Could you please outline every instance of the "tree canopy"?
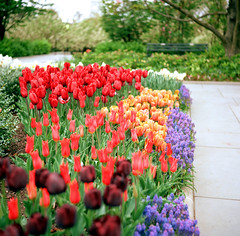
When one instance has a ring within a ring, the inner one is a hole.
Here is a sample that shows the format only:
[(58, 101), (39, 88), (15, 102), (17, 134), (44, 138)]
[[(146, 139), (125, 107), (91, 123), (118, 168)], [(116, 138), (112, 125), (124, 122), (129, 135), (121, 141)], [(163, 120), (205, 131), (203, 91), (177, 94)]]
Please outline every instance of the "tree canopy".
[(31, 0), (1, 0), (0, 3), (0, 40), (4, 40), (3, 39), (5, 35), (5, 32), (12, 28), (14, 26), (21, 23), (29, 17), (33, 15), (40, 14), (44, 12), (46, 10), (42, 7), (50, 6), (53, 4), (42, 4), (37, 1)]

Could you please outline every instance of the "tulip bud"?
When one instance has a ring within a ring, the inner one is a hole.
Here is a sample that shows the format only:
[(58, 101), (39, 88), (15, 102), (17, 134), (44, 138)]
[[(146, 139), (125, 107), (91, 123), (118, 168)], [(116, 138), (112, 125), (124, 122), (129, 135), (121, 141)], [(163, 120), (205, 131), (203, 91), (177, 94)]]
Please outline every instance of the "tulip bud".
[(9, 158), (0, 158), (0, 179), (2, 179), (6, 177), (8, 169), (10, 168), (10, 162)]
[(122, 173), (126, 176), (128, 176), (131, 172), (131, 164), (129, 160), (121, 160), (123, 161), (119, 161), (116, 163), (117, 171), (118, 173)]
[(99, 209), (101, 207), (102, 199), (100, 190), (96, 189), (92, 189), (85, 193), (84, 201), (84, 205), (85, 203), (86, 208), (91, 209)]
[(8, 201), (7, 205), (8, 203), (8, 212), (9, 210), (8, 218), (11, 220), (15, 220), (17, 219), (19, 215), (18, 206), (18, 199), (16, 198), (12, 198)]
[(7, 174), (7, 183), (10, 190), (14, 191), (18, 191), (26, 187), (26, 185), (28, 182), (28, 176), (25, 170), (19, 167), (15, 166), (10, 166), (10, 167)]
[(128, 178), (126, 177), (125, 176), (123, 173), (116, 173), (118, 172), (114, 173), (111, 179), (111, 184), (115, 184), (117, 187), (118, 188), (123, 192), (127, 189), (128, 182)]
[(121, 205), (122, 201), (122, 197), (121, 195), (122, 193), (120, 189), (114, 184), (111, 184), (107, 186), (106, 187), (104, 191), (103, 200), (106, 205), (112, 206), (112, 207)]
[(59, 228), (63, 228), (64, 229), (68, 228), (73, 227), (76, 221), (76, 215), (77, 217), (76, 209), (75, 207), (68, 204), (64, 204), (62, 207), (57, 209), (56, 214), (56, 223)]
[(66, 191), (66, 186), (65, 182), (63, 178), (60, 174), (56, 173), (50, 173), (46, 181), (46, 187), (49, 193), (53, 195), (54, 194), (59, 194)]
[(0, 235), (3, 236), (23, 236), (25, 235), (23, 230), (20, 224), (15, 223), (11, 225), (10, 225), (7, 227), (6, 228), (3, 234), (2, 235), (0, 230)]
[(45, 234), (47, 227), (48, 222), (48, 218), (43, 216), (39, 213), (38, 212), (33, 214), (32, 214), (29, 220), (28, 221), (26, 228), (28, 233), (34, 235), (40, 235)]
[(82, 167), (81, 171), (80, 172), (80, 178), (82, 182), (84, 182), (89, 183), (94, 181), (96, 177), (96, 174), (94, 166), (90, 165), (88, 166), (86, 166)]
[(46, 181), (48, 177), (48, 175), (51, 173), (47, 170), (49, 169), (45, 169), (41, 168), (42, 169), (37, 169), (35, 172), (35, 183), (38, 188), (45, 188), (46, 186)]

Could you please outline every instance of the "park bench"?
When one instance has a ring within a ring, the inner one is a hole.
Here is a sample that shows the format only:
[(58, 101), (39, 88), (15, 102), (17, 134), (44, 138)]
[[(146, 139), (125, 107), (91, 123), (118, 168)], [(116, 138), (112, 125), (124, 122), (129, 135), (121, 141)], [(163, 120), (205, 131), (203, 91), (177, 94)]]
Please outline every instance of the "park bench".
[(160, 52), (172, 54), (183, 54), (187, 52), (194, 52), (199, 53), (208, 50), (208, 44), (201, 44), (183, 43), (148, 43), (147, 46), (147, 56), (152, 56), (150, 55), (154, 52)]

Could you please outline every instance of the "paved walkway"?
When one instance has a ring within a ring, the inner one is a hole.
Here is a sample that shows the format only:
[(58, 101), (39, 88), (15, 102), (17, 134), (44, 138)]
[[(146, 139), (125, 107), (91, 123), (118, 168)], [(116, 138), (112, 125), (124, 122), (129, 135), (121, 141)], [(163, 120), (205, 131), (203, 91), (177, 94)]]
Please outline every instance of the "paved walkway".
[(67, 61), (73, 58), (71, 54), (67, 52), (55, 52), (57, 53), (52, 53), (44, 55), (39, 55), (23, 57), (18, 57), (19, 60), (24, 63), (34, 63), (32, 62), (43, 63), (50, 62), (63, 61), (61, 60)]
[(195, 165), (195, 186), (197, 191), (194, 194), (194, 213), (195, 217), (198, 221), (198, 225), (202, 236), (240, 236), (240, 83), (233, 84), (231, 83), (186, 83), (186, 87), (190, 89), (193, 100), (191, 112), (192, 119), (196, 126), (196, 136), (197, 140), (196, 145), (194, 167)]

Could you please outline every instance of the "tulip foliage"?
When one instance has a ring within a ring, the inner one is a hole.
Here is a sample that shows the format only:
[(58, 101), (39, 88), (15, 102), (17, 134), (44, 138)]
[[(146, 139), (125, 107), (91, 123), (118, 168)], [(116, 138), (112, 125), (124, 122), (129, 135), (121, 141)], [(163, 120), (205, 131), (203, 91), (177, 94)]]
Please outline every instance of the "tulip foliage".
[[(49, 66), (45, 69), (37, 66), (33, 71), (25, 67), (19, 80), (21, 92), (20, 104), (21, 110), (20, 114), (27, 133), (25, 153), (21, 155), (27, 160), (25, 162), (17, 156), (14, 161), (22, 167), (11, 166), (8, 159), (0, 159), (0, 176), (3, 181), (3, 191), (5, 187), (5, 178), (9, 189), (17, 192), (26, 187), (27, 191), (27, 196), (24, 202), (26, 216), (19, 215), (17, 199), (12, 199), (6, 204), (5, 199), (1, 200), (3, 214), (0, 226), (5, 230), (6, 226), (14, 222), (19, 223), (23, 222), (21, 218), (27, 216), (21, 229), (28, 233), (35, 235), (44, 234), (55, 231), (61, 233), (66, 231), (72, 235), (109, 235), (109, 231), (118, 232), (113, 235), (133, 235), (136, 225), (143, 221), (142, 212), (146, 205), (141, 199), (158, 194), (164, 197), (173, 192), (180, 195), (183, 187), (191, 187), (191, 175), (185, 170), (192, 167), (192, 163), (185, 163), (184, 167), (177, 165), (179, 161), (184, 162), (172, 152), (172, 143), (168, 143), (166, 139), (168, 132), (168, 119), (173, 109), (178, 109), (180, 102), (179, 90), (153, 90), (142, 86), (141, 81), (143, 77), (147, 79), (148, 71), (115, 68), (108, 65), (100, 67), (97, 63), (83, 67), (78, 65), (73, 71), (69, 63), (65, 63), (63, 69)], [(52, 224), (56, 225), (57, 229), (53, 228)]]

